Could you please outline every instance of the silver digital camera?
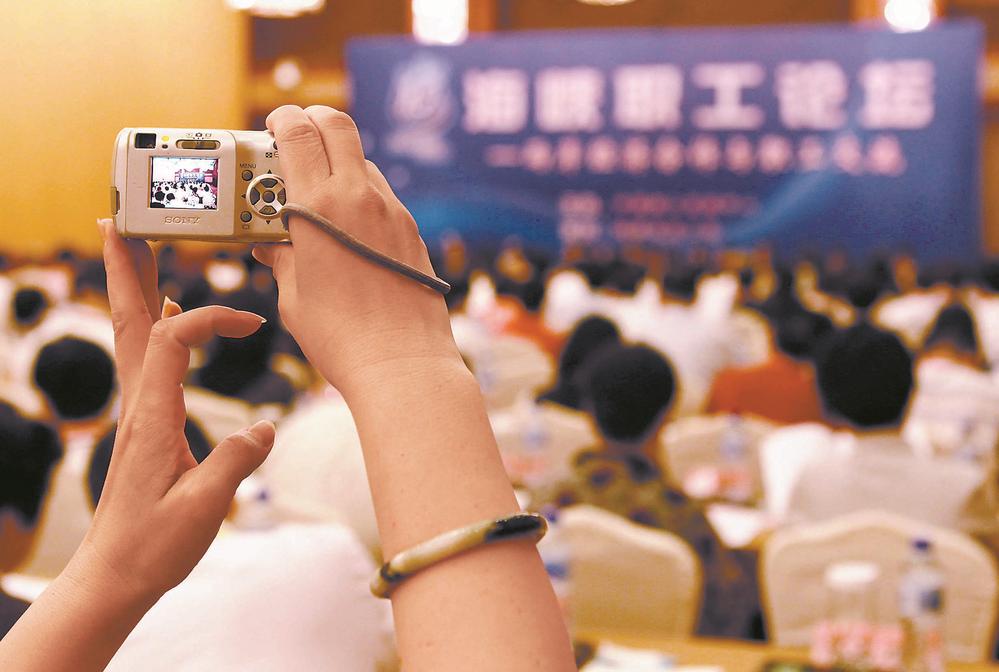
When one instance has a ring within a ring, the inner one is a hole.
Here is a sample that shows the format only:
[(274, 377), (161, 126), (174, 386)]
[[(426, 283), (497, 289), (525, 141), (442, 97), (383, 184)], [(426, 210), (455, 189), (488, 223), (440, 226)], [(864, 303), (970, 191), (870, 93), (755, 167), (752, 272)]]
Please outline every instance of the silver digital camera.
[(277, 145), (269, 132), (207, 129), (124, 128), (116, 136), (112, 165), (111, 208), (117, 232), (124, 237), (148, 239), (186, 239), (223, 242), (272, 242), (289, 238), (278, 214), (286, 201), (285, 183), (279, 174)]

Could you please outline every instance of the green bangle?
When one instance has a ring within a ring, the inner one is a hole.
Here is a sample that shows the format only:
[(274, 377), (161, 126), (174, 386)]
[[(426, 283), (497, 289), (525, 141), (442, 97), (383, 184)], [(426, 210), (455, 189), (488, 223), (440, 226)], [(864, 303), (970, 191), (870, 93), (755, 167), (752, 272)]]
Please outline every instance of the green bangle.
[(434, 537), (398, 554), (382, 566), (372, 579), (370, 586), (372, 594), (380, 598), (389, 597), (392, 590), (409, 577), (428, 567), (482, 545), (530, 538), (536, 543), (544, 536), (548, 528), (547, 522), (543, 516), (535, 513), (519, 513), (501, 518), (482, 521)]

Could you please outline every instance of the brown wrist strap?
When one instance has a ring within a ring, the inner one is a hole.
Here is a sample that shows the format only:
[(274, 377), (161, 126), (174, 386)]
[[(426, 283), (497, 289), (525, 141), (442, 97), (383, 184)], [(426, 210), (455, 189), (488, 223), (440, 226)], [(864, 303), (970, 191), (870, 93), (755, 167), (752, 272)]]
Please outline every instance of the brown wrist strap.
[(286, 229), (288, 229), (288, 216), (293, 215), (300, 216), (321, 229), (341, 244), (366, 259), (400, 274), (444, 295), (448, 294), (451, 288), (450, 284), (435, 276), (427, 274), (401, 261), (395, 259), (371, 247), (335, 225), (318, 212), (304, 206), (293, 203), (285, 203), (280, 211), (280, 217)]

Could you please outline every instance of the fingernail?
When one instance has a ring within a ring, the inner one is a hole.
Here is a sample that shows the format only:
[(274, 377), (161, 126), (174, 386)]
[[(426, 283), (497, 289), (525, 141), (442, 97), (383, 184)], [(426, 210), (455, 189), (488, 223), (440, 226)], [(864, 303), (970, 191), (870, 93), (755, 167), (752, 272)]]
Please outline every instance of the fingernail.
[(102, 240), (107, 240), (107, 219), (97, 218), (96, 223), (97, 227), (102, 238)]
[(164, 300), (161, 313), (161, 318), (165, 319), (171, 317), (181, 314), (183, 311), (182, 307), (168, 296), (164, 296)]
[(261, 325), (267, 322), (266, 318), (250, 311), (236, 311), (243, 315), (255, 317), (259, 321)]

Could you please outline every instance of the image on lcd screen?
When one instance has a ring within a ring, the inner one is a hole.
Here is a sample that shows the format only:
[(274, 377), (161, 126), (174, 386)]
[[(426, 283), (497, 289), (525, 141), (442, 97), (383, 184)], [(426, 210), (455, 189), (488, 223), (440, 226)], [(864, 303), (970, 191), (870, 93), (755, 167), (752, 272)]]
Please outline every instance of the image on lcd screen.
[(166, 157), (151, 157), (151, 174), (150, 207), (155, 208), (216, 210), (218, 195), (218, 158)]

